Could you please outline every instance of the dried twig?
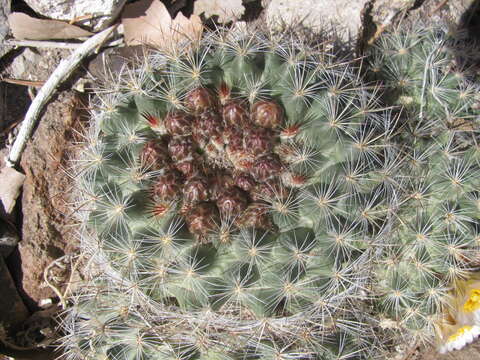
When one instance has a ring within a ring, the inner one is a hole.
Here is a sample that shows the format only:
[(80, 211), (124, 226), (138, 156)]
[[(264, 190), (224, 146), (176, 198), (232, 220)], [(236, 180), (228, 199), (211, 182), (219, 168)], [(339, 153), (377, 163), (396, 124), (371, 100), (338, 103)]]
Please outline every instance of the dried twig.
[[(22, 40), (10, 39), (4, 41), (2, 45), (6, 46), (10, 46), (19, 47), (17, 46), (25, 47), (46, 48), (69, 49), (77, 49), (85, 43), (63, 42), (55, 41), (33, 40)], [(113, 41), (104, 43), (104, 47), (111, 47), (120, 45), (123, 43), (123, 39), (118, 39)]]
[(36, 87), (42, 87), (45, 83), (45, 81), (35, 81), (19, 79), (3, 78), (2, 77), (1, 81), (4, 82), (17, 85), (31, 86)]
[(54, 285), (50, 282), (48, 278), (49, 272), (52, 267), (57, 265), (66, 258), (71, 256), (67, 254), (61, 257), (56, 259), (49, 264), (45, 269), (43, 273), (43, 276), (45, 284), (51, 289), (52, 289), (59, 299), (63, 309), (67, 309), (67, 302), (59, 288)]
[(61, 62), (51, 75), (32, 102), (28, 110), (17, 137), (6, 160), (7, 166), (13, 167), (17, 165), (20, 159), (27, 142), (31, 134), (40, 111), (53, 94), (57, 86), (64, 80), (68, 78), (81, 61), (93, 51), (101, 46), (112, 34), (116, 26), (112, 26), (93, 36), (87, 40), (71, 54), (69, 58)]
[(82, 262), (86, 254), (83, 251), (79, 256), (78, 258), (73, 265), (70, 270), (70, 276), (68, 282), (67, 282), (65, 290), (62, 296), (63, 299), (67, 299), (68, 298), (72, 283), (73, 283), (73, 278), (77, 270), (78, 265)]
[(94, 14), (87, 14), (85, 15), (84, 15), (76, 17), (69, 21), (69, 24), (73, 25), (74, 24), (81, 21), (90, 20), (94, 18)]

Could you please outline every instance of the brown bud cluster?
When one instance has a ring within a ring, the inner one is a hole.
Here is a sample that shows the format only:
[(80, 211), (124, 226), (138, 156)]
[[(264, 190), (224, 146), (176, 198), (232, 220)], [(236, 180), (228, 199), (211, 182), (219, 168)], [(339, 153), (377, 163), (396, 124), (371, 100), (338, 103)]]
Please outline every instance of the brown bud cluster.
[[(236, 227), (251, 227), (274, 230), (274, 226), (268, 214), (265, 198), (271, 193), (276, 196), (282, 193), (281, 186), (285, 171), (281, 156), (277, 155), (284, 115), (282, 107), (272, 100), (261, 100), (249, 106), (245, 101), (236, 100), (227, 84), (223, 84), (215, 91), (201, 87), (191, 90), (186, 96), (182, 106), (186, 111), (170, 111), (163, 119), (147, 114), (142, 114), (154, 128), (164, 127), (165, 131), (161, 138), (147, 142), (141, 152), (141, 163), (160, 174), (152, 176), (151, 194), (154, 202), (176, 201), (180, 203), (180, 213), (184, 218), (190, 232), (196, 236), (199, 241), (207, 241), (211, 235), (218, 231), (223, 217), (234, 219)], [(289, 175), (289, 180), (293, 183), (298, 180)]]

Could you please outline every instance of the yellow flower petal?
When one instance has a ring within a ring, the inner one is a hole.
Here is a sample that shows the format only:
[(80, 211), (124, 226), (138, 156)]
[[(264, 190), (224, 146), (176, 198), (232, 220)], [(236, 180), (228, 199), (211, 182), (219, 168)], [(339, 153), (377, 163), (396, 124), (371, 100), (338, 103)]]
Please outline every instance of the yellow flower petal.
[(460, 337), (462, 337), (467, 333), (471, 332), (473, 328), (473, 326), (469, 326), (468, 325), (460, 327), (454, 334), (453, 334), (447, 339), (447, 343), (452, 342), (453, 342), (459, 338)]
[(471, 289), (467, 300), (464, 304), (462, 309), (466, 312), (472, 312), (477, 310), (480, 309), (480, 289), (475, 288), (477, 289)]

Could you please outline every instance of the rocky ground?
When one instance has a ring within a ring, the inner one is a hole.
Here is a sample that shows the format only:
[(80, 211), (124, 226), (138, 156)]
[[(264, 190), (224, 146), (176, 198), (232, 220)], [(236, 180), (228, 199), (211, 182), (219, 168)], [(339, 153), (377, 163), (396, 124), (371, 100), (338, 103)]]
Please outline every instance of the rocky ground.
[[(43, 111), (35, 132), (24, 153), (18, 170), (25, 175), (21, 194), (13, 211), (9, 214), (4, 214), (0, 230), (0, 285), (3, 295), (0, 299), (0, 324), (8, 324), (15, 337), (10, 339), (18, 345), (15, 351), (6, 352), (4, 342), (0, 341), (0, 353), (31, 359), (45, 359), (47, 351), (37, 344), (53, 341), (57, 335), (51, 315), (59, 309), (59, 294), (65, 294), (67, 282), (74, 283), (76, 275), (70, 271), (76, 259), (77, 241), (75, 229), (75, 217), (68, 198), (73, 186), (69, 168), (86, 119), (89, 95), (83, 90), (92, 80), (92, 75), (102, 64), (100, 54), (89, 58), (56, 92)], [(243, 8), (241, 1), (231, 1), (229, 6), (236, 2), (237, 18), (249, 22), (269, 22), (273, 26), (280, 18), (287, 23), (301, 20), (306, 27), (316, 29), (333, 26), (341, 29), (341, 35), (353, 51), (359, 52), (368, 42), (392, 23), (406, 17), (426, 15), (433, 19), (447, 18), (454, 23), (468, 25), (472, 34), (479, 33), (478, 13), (479, 1), (467, 0), (311, 0), (249, 0)], [(3, 160), (35, 93), (63, 58), (67, 57), (71, 50), (37, 47), (8, 47), (0, 45), (0, 132), (0, 169), (4, 168)], [(39, 1), (37, 8), (27, 2), (0, 0), (0, 42), (9, 30), (5, 16), (11, 11), (22, 11), (40, 17), (50, 17), (65, 20), (73, 16), (64, 9), (50, 8), (44, 4), (52, 0)], [(474, 344), (461, 351), (441, 357), (432, 348), (424, 348), (416, 345), (400, 350), (396, 359), (446, 359), (469, 360), (480, 359), (480, 344)], [(181, 10), (187, 17), (195, 11), (195, 1), (174, 0), (165, 2), (172, 15)], [(110, 4), (110, 17), (92, 25), (90, 31), (105, 26), (120, 11), (125, 1), (105, 1)], [(204, 17), (210, 10), (216, 20), (229, 21), (228, 15), (215, 8), (204, 12)], [(85, 0), (71, 0), (67, 3), (85, 4)], [(2, 178), (0, 187), (8, 187), (8, 183)], [(16, 246), (15, 232), (20, 240)], [(0, 325), (0, 340), (4, 329)]]

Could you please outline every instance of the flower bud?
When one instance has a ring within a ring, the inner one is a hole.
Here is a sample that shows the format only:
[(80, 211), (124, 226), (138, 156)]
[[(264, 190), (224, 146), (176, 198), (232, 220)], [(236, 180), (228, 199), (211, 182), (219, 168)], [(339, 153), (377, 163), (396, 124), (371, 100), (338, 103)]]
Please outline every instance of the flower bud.
[(151, 171), (159, 170), (169, 165), (171, 161), (168, 152), (168, 148), (165, 142), (158, 140), (151, 140), (144, 145), (140, 153), (140, 161), (142, 165)]
[(239, 102), (233, 101), (229, 101), (222, 109), (222, 115), (225, 126), (231, 125), (229, 126), (241, 127), (249, 123), (249, 117), (247, 112), (243, 106)]
[(171, 112), (165, 117), (164, 124), (166, 129), (169, 135), (174, 136), (186, 136), (191, 135), (191, 130), (193, 118), (187, 114), (180, 112)]
[(283, 118), (283, 111), (281, 107), (276, 103), (272, 101), (258, 101), (252, 106), (251, 115), (253, 122), (257, 125), (266, 128), (275, 128), (281, 125)]
[(280, 175), (282, 169), (282, 165), (277, 156), (273, 155), (274, 154), (269, 154), (264, 156), (257, 160), (255, 162), (250, 170), (250, 172), (254, 179), (258, 182), (264, 182), (276, 176)]
[(197, 175), (187, 180), (184, 186), (183, 191), (183, 198), (185, 203), (193, 204), (210, 200), (209, 199), (209, 186), (207, 180), (202, 176)]
[(185, 216), (185, 220), (187, 224), (189, 231), (200, 239), (203, 240), (211, 233), (215, 230), (218, 222), (218, 211), (216, 207), (213, 203), (207, 202), (202, 202), (195, 206), (191, 207)]
[(182, 183), (181, 178), (178, 173), (174, 170), (167, 170), (164, 174), (160, 175), (156, 178), (151, 190), (152, 191), (152, 195), (155, 201), (162, 200), (170, 201), (176, 199), (180, 195), (181, 189), (180, 184)]
[(208, 110), (213, 110), (215, 107), (215, 99), (212, 93), (206, 88), (200, 87), (191, 91), (186, 95), (185, 100), (185, 104), (188, 110), (197, 115), (198, 115)]
[(243, 191), (235, 187), (231, 188), (223, 191), (218, 198), (216, 202), (218, 208), (221, 213), (237, 215), (243, 212), (247, 207), (247, 198)]
[(193, 155), (195, 152), (195, 145), (193, 142), (191, 137), (176, 137), (171, 139), (168, 145), (168, 151), (171, 157), (174, 162), (179, 162), (193, 157)]

